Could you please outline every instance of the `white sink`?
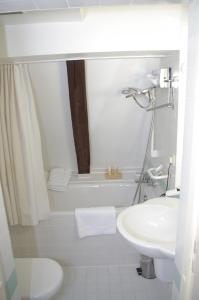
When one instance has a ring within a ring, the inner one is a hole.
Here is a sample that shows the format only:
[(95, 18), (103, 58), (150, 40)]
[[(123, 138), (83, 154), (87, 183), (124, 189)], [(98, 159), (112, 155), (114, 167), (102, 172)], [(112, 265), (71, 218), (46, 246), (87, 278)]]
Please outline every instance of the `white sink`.
[(136, 248), (139, 253), (152, 257), (155, 259), (173, 259), (175, 254), (176, 237), (177, 225), (177, 219), (178, 205), (179, 199), (166, 197), (162, 197), (160, 198), (155, 198), (147, 201), (147, 202), (129, 207), (120, 213), (117, 220), (117, 226), (119, 231), (124, 238), (128, 241)]
[(139, 252), (146, 255), (154, 257), (162, 257), (167, 256), (173, 257), (175, 253), (176, 227), (177, 229), (177, 213), (178, 203), (179, 199), (173, 198), (163, 197), (165, 198), (158, 198), (152, 199), (142, 204), (132, 206), (122, 211), (118, 217), (117, 224), (118, 229), (122, 236), (127, 240), (132, 243)]

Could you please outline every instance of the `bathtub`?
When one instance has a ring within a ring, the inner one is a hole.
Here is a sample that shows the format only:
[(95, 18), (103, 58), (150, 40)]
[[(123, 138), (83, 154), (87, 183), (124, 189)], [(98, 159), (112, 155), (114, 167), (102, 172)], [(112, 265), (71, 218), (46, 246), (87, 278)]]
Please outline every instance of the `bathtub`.
[(115, 180), (108, 180), (104, 178), (104, 173), (94, 173), (83, 175), (73, 175), (70, 180), (66, 192), (58, 192), (50, 190), (48, 191), (49, 195), (50, 203), (52, 211), (60, 211), (73, 210), (79, 207), (87, 207), (110, 206), (118, 207), (127, 206), (131, 206), (137, 185), (135, 181), (137, 174), (138, 170), (123, 173), (123, 178)]

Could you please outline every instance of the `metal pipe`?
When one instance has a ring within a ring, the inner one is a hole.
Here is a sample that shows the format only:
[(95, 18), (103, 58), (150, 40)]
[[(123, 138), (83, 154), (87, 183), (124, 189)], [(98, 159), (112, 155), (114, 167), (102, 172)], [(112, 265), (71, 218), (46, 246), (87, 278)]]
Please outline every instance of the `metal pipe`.
[(166, 107), (168, 108), (172, 108), (173, 109), (174, 108), (174, 104), (170, 102), (168, 103), (167, 103), (160, 105), (152, 107), (147, 109), (147, 111), (152, 111)]
[(143, 176), (145, 169), (146, 164), (148, 159), (148, 156), (149, 146), (151, 142), (152, 133), (154, 128), (154, 112), (152, 112), (150, 127), (149, 132), (146, 148), (145, 153), (144, 159), (141, 171), (138, 182), (135, 193), (133, 199), (131, 206), (132, 205), (133, 205), (140, 202), (140, 199), (138, 199), (137, 203), (136, 201), (137, 195), (139, 191), (140, 187), (142, 183)]

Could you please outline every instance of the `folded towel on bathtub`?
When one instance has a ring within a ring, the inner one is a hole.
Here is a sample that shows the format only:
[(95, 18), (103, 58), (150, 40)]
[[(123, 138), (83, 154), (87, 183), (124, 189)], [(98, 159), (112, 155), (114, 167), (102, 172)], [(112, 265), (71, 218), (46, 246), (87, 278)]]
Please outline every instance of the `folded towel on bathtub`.
[(70, 172), (65, 170), (66, 169), (58, 168), (54, 168), (50, 170), (49, 177), (47, 185), (48, 189), (58, 191), (66, 191), (67, 186), (70, 178)]
[(92, 207), (90, 208), (79, 208), (75, 210), (75, 214), (78, 232), (80, 238), (82, 238), (88, 236), (98, 235), (109, 234), (115, 234), (116, 232), (116, 215), (115, 208), (113, 207)]

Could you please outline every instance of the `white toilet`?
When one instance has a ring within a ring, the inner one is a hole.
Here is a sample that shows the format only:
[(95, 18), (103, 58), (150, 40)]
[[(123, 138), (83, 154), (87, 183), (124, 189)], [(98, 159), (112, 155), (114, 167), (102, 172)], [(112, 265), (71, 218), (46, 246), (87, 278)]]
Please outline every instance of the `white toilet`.
[(22, 300), (48, 300), (52, 298), (56, 294), (60, 288), (62, 284), (63, 278), (63, 271), (60, 265), (55, 261), (51, 259), (43, 258), (16, 258), (15, 262), (18, 282)]

